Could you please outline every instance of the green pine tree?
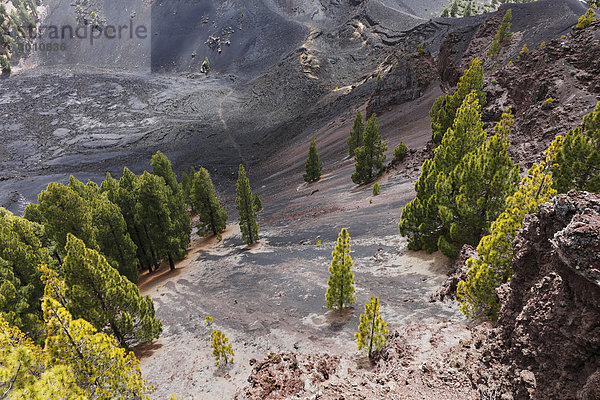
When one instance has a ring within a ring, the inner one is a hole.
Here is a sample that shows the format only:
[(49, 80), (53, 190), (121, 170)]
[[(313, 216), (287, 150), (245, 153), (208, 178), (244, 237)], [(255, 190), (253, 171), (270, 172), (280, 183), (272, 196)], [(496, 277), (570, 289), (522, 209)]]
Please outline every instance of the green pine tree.
[(92, 218), (95, 231), (95, 237), (101, 253), (105, 256), (109, 264), (134, 283), (138, 283), (138, 276), (137, 267), (138, 263), (137, 256), (137, 248), (129, 234), (126, 223), (119, 207), (110, 201), (107, 195), (99, 195), (91, 201)]
[(110, 266), (104, 257), (93, 249), (88, 249), (82, 241), (69, 234), (67, 241), (66, 254), (62, 267), (66, 287), (65, 296), (69, 300), (67, 306), (70, 312), (77, 317), (83, 318), (100, 331), (110, 332), (116, 338), (120, 345), (128, 348), (139, 343), (147, 343), (158, 337), (162, 331), (162, 323), (155, 318), (154, 304), (148, 296), (142, 298), (136, 285), (129, 281)]
[(459, 14), (459, 7), (458, 0), (454, 0), (451, 7), (450, 12), (450, 16), (453, 17), (457, 17)]
[[(463, 244), (476, 245), (483, 234), (489, 232), (490, 225), (504, 209), (506, 198), (513, 193), (519, 180), (518, 167), (514, 165), (507, 152), (510, 143), (508, 137), (513, 120), (509, 109), (503, 116), (501, 121), (495, 126), (495, 134), (474, 150), (463, 157), (450, 174), (445, 176), (441, 172), (436, 184), (436, 201), (443, 228), (437, 244), (442, 253), (450, 257), (455, 257), (459, 252)], [(453, 131), (449, 130), (447, 135), (449, 140)], [(443, 145), (438, 148), (442, 150)]]
[(367, 303), (366, 303), (364, 312), (360, 317), (360, 322), (358, 330), (355, 334), (358, 350), (366, 349), (370, 358), (373, 356), (373, 350), (377, 351), (387, 343), (387, 339), (389, 332), (387, 328), (387, 324), (380, 315), (380, 303), (378, 297), (371, 296), (371, 300)]
[(321, 173), (322, 163), (320, 162), (316, 145), (315, 138), (313, 137), (310, 144), (308, 156), (305, 166), (306, 173), (302, 176), (304, 180), (309, 183), (316, 181), (321, 178)]
[(365, 128), (362, 115), (360, 111), (358, 111), (354, 121), (353, 126), (350, 132), (349, 139), (348, 137), (347, 141), (349, 152), (349, 156), (352, 157), (355, 155), (355, 151), (358, 147), (362, 146), (364, 133)]
[(259, 231), (256, 214), (255, 203), (255, 199), (250, 187), (249, 179), (247, 178), (245, 169), (242, 164), (239, 165), (238, 178), (236, 185), (236, 191), (237, 195), (236, 200), (237, 210), (239, 214), (239, 224), (243, 240), (247, 245), (251, 245), (259, 240)]
[(213, 356), (215, 357), (216, 365), (219, 366), (223, 363), (233, 363), (234, 359), (234, 354), (232, 346), (229, 341), (225, 334), (218, 330), (213, 330), (211, 334), (211, 339), (213, 351)]
[(387, 148), (387, 144), (382, 141), (376, 117), (374, 113), (369, 120), (365, 129), (362, 146), (355, 149), (355, 157), (356, 159), (355, 172), (352, 176), (352, 181), (357, 184), (369, 183), (383, 171), (385, 159), (386, 157), (384, 153)]
[[(175, 268), (172, 263), (173, 259), (171, 255), (179, 248), (180, 243), (177, 237), (171, 234), (175, 229), (175, 225), (171, 213), (169, 198), (173, 193), (162, 177), (145, 172), (135, 180), (134, 192), (134, 196), (136, 200), (135, 207), (135, 221), (142, 230), (140, 233), (148, 245), (149, 254), (155, 267), (159, 266), (160, 260), (167, 257), (169, 258), (171, 269)], [(149, 272), (151, 272), (151, 264), (148, 264)]]
[(511, 27), (512, 15), (512, 10), (508, 9), (504, 15), (498, 30), (493, 41), (487, 56), (494, 58), (498, 55), (501, 46), (510, 41), (512, 37)]
[(226, 224), (228, 216), (224, 207), (222, 207), (216, 195), (216, 192), (209, 173), (205, 168), (200, 168), (194, 175), (192, 182), (191, 196), (194, 210), (198, 213), (199, 225), (199, 232), (204, 232), (209, 231), (216, 235), (220, 233), (226, 229)]
[(476, 245), (483, 234), (488, 232), (491, 224), (504, 209), (504, 201), (514, 190), (518, 177), (518, 171), (508, 156), (507, 151), (509, 144), (508, 137), (513, 118), (509, 111), (504, 114), (502, 120), (495, 126), (495, 134), (487, 140), (479, 112), (481, 109), (474, 91), (465, 98), (463, 105), (459, 108), (453, 127), (448, 130), (441, 143), (435, 150), (433, 160), (426, 160), (423, 166), (421, 175), (415, 186), (417, 196), (403, 209), (399, 227), (401, 234), (408, 237), (410, 249), (433, 251), (439, 249), (450, 258), (456, 256), (463, 244)]
[(120, 209), (127, 227), (130, 236), (137, 248), (137, 257), (141, 269), (147, 268), (151, 270), (152, 266), (159, 264), (159, 259), (157, 255), (152, 253), (151, 249), (152, 245), (149, 238), (145, 234), (147, 227), (141, 222), (135, 220), (137, 199), (135, 193), (135, 189), (137, 177), (132, 171), (125, 167), (121, 178), (117, 181), (108, 174), (106, 179), (101, 186), (101, 191), (105, 192), (110, 200), (114, 202)]
[(262, 202), (258, 194), (254, 194), (254, 206), (255, 210), (257, 213), (262, 210), (263, 210), (263, 207)]
[(97, 249), (92, 220), (92, 216), (89, 203), (74, 190), (61, 184), (52, 182), (48, 185), (47, 189), (41, 192), (38, 196), (38, 205), (37, 209), (42, 216), (45, 223), (45, 229), (47, 234), (53, 241), (57, 243), (57, 252), (61, 254), (66, 244), (67, 234), (71, 233), (85, 242), (88, 247)]
[(177, 181), (176, 176), (169, 160), (164, 154), (159, 151), (152, 157), (151, 163), (153, 174), (162, 177), (171, 191), (171, 195), (168, 196), (168, 204), (170, 211), (170, 216), (172, 223), (171, 227), (172, 229), (169, 233), (169, 248), (167, 254), (168, 259), (171, 269), (174, 269), (174, 259), (180, 259), (185, 257), (190, 242), (191, 226), (191, 220), (187, 209), (183, 192), (180, 185)]
[(442, 139), (448, 129), (453, 125), (457, 110), (463, 104), (464, 100), (471, 92), (475, 91), (479, 104), (483, 107), (486, 103), (486, 95), (483, 91), (483, 67), (481, 62), (477, 59), (473, 59), (468, 68), (458, 82), (456, 91), (452, 95), (441, 96), (437, 98), (430, 111), (432, 132), (432, 137), (434, 144), (439, 145), (442, 141)]
[(33, 338), (40, 338), (42, 331), (42, 317), (40, 305), (40, 299), (43, 293), (43, 287), (38, 266), (53, 263), (50, 254), (44, 243), (40, 238), (44, 228), (35, 223), (13, 215), (7, 210), (0, 208), (0, 316), (9, 323), (28, 333)]
[(355, 296), (354, 277), (352, 270), (353, 261), (350, 255), (350, 237), (346, 228), (343, 228), (338, 237), (337, 243), (332, 253), (332, 261), (329, 268), (330, 276), (328, 280), (328, 288), (326, 294), (326, 306), (331, 309), (341, 309), (346, 305), (354, 304), (356, 300)]
[(556, 162), (552, 169), (555, 187), (559, 193), (565, 193), (572, 189), (583, 190), (596, 193), (600, 191), (600, 101), (591, 113), (585, 116), (583, 126), (570, 130), (565, 136), (560, 138), (560, 145), (556, 157)]
[(142, 378), (139, 362), (132, 352), (119, 347), (114, 337), (100, 332), (84, 319), (74, 319), (63, 303), (65, 299), (65, 285), (58, 277), (55, 271), (42, 267), (43, 277), (46, 287), (42, 306), (46, 328), (46, 340), (43, 352), (38, 349), (29, 348), (29, 361), (33, 359), (46, 367), (46, 371), (40, 376), (29, 370), (35, 378), (27, 382), (33, 385), (33, 390), (39, 390), (42, 394), (42, 398), (54, 398), (44, 388), (56, 391), (63, 385), (69, 390), (60, 393), (56, 398), (83, 399), (93, 398), (106, 400), (117, 398), (148, 399), (150, 388)]

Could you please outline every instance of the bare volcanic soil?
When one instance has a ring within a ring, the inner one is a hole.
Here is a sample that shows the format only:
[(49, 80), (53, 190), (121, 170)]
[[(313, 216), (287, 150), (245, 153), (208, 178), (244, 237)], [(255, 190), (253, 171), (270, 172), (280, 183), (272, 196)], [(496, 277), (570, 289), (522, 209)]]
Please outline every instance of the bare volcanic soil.
[[(369, 386), (374, 400), (391, 391), (402, 398), (419, 398), (416, 393), (438, 399), (451, 385), (458, 398), (472, 398), (470, 386), (463, 385), (465, 378), (447, 376), (448, 385), (440, 378), (436, 363), (440, 352), (470, 338), (470, 333), (456, 305), (449, 303), (430, 303), (431, 299), (445, 278), (448, 263), (442, 255), (407, 252), (405, 241), (398, 235), (397, 224), (400, 210), (413, 194), (411, 180), (398, 174), (384, 176), (380, 181), (383, 193), (371, 201), (371, 186), (355, 187), (350, 180), (353, 163), (342, 158), (337, 168), (312, 185), (302, 184), (299, 176), (289, 192), (265, 194), (262, 199), (266, 210), (260, 213), (261, 241), (249, 249), (242, 244), (239, 231), (234, 224), (225, 232), (223, 241), (196, 239), (189, 257), (180, 263), (172, 278), (167, 274), (142, 285), (143, 292), (151, 296), (165, 328), (162, 337), (150, 347), (139, 349), (144, 377), (157, 387), (154, 398), (162, 398), (174, 391), (186, 398), (202, 399), (231, 398), (238, 392), (238, 398), (285, 398), (301, 392), (303, 396), (319, 395), (329, 383), (339, 391), (362, 392)], [(381, 297), (383, 315), (392, 331), (400, 331), (396, 350), (391, 351), (389, 367), (398, 377), (398, 388), (382, 382), (383, 367), (371, 367), (365, 356), (357, 351), (354, 336), (363, 307), (371, 294)], [(328, 311), (323, 305), (332, 250), (341, 227), (347, 227), (352, 237), (352, 252), (357, 293), (357, 305), (342, 312)], [(234, 365), (215, 368), (209, 336), (212, 329), (220, 329), (229, 337), (236, 354)], [(206, 327), (204, 323), (207, 314), (214, 318), (213, 326)], [(363, 382), (369, 382), (354, 388), (345, 386), (345, 382)], [(264, 377), (247, 378), (257, 369)], [(405, 381), (417, 384), (408, 390)], [(401, 397), (411, 392), (417, 397)], [(320, 369), (327, 369), (327, 379)]]

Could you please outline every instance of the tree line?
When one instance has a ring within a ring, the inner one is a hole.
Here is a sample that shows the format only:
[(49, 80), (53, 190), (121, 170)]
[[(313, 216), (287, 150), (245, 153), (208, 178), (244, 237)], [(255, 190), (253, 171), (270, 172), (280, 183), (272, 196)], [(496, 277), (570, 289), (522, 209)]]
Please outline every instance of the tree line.
[[(2, 355), (0, 395), (5, 398), (46, 398), (54, 393), (73, 398), (147, 398), (150, 389), (142, 378), (137, 359), (130, 350), (135, 345), (153, 341), (162, 333), (162, 324), (156, 317), (152, 299), (141, 295), (136, 285), (139, 271), (153, 272), (164, 262), (175, 269), (175, 262), (187, 254), (192, 226), (192, 214), (198, 214), (198, 234), (220, 235), (226, 228), (227, 212), (219, 201), (209, 173), (203, 167), (178, 182), (169, 159), (158, 151), (151, 160), (152, 171), (137, 175), (126, 167), (118, 180), (108, 174), (100, 185), (90, 181), (85, 184), (71, 176), (67, 185), (52, 182), (38, 195), (38, 202), (28, 205), (21, 218), (0, 207), (0, 351)], [(236, 193), (243, 241), (249, 245), (259, 240), (257, 214), (262, 208), (260, 198), (252, 192), (245, 168), (240, 164)]]

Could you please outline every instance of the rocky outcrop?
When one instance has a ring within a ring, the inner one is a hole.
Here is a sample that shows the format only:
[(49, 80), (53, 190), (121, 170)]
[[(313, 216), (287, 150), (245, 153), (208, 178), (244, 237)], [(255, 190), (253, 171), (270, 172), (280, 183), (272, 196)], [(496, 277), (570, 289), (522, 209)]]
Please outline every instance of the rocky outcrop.
[(559, 195), (550, 203), (541, 206), (538, 213), (526, 217), (523, 228), (514, 243), (513, 280), (499, 290), (502, 306), (498, 324), (488, 349), (484, 351), (480, 361), (486, 366), (475, 380), (487, 387), (487, 392), (503, 393), (503, 398), (526, 399), (598, 399), (600, 376), (600, 195), (572, 191), (566, 195)]
[(464, 245), (455, 261), (453, 263), (447, 278), (442, 287), (432, 298), (432, 301), (442, 301), (450, 299), (457, 299), (457, 289), (459, 281), (466, 281), (468, 268), (465, 262), (470, 258), (475, 258), (477, 255), (476, 249), (469, 245)]
[(416, 54), (405, 56), (399, 59), (392, 67), (391, 71), (387, 75), (379, 75), (377, 85), (367, 106), (367, 117), (373, 113), (380, 114), (388, 110), (392, 106), (404, 103), (408, 101), (414, 100), (422, 96), (424, 92), (437, 78), (434, 67), (434, 60), (429, 56)]

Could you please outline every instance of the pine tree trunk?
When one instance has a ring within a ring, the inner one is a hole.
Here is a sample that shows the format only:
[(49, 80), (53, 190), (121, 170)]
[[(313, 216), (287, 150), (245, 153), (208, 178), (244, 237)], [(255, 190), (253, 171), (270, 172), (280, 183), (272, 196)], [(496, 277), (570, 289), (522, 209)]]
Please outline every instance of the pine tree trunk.
[(374, 327), (375, 320), (376, 316), (374, 311), (373, 316), (371, 332), (369, 348), (369, 357), (371, 360), (372, 356), (372, 347), (373, 343)]
[(169, 252), (168, 257), (170, 268), (171, 271), (175, 270), (175, 267), (173, 259), (171, 253), (170, 254)]

